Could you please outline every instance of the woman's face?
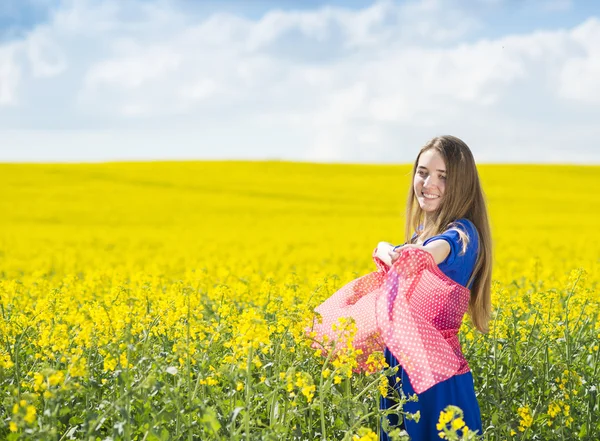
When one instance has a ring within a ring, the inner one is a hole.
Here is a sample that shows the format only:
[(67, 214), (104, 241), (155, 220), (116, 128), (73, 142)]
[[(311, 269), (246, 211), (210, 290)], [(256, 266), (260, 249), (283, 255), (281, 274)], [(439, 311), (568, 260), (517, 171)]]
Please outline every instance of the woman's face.
[(440, 205), (445, 191), (446, 169), (444, 161), (440, 154), (435, 149), (429, 149), (421, 154), (419, 158), (413, 184), (416, 197), (422, 210), (426, 212), (434, 212)]

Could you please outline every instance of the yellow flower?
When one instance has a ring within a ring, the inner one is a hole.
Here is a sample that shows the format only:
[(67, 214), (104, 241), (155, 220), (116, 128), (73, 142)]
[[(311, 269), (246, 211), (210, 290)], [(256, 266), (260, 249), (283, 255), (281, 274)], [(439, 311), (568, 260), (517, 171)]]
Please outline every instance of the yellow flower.
[(36, 419), (36, 408), (33, 406), (29, 405), (26, 410), (26, 414), (24, 418), (24, 419), (27, 423), (32, 424)]
[(555, 418), (560, 412), (560, 407), (555, 402), (551, 402), (548, 408), (548, 414), (551, 418)]
[(44, 376), (40, 373), (34, 373), (33, 377), (34, 381), (34, 391), (38, 391), (43, 390), (47, 387), (44, 381)]
[(9, 430), (12, 432), (17, 432), (18, 428), (17, 424), (13, 421), (12, 420), (9, 424)]
[(71, 364), (68, 369), (69, 375), (74, 378), (79, 377), (85, 377), (87, 374), (86, 358), (82, 357), (76, 357)]
[(377, 441), (377, 434), (370, 429), (368, 428), (361, 428), (358, 430), (358, 434), (353, 435), (352, 440), (353, 441)]
[(384, 398), (388, 396), (388, 388), (389, 390), (388, 384), (389, 386), (388, 378), (384, 375), (382, 375), (379, 381), (378, 385), (378, 389), (382, 397), (384, 397)]
[(296, 375), (297, 379), (296, 378), (295, 386), (299, 388), (303, 387), (305, 383), (305, 379), (302, 377), (301, 373), (297, 373)]
[(117, 360), (109, 354), (104, 357), (103, 367), (104, 371), (113, 371), (115, 370), (117, 365)]
[(459, 417), (459, 418), (454, 419), (451, 424), (452, 430), (456, 431), (464, 427), (465, 425), (465, 423), (463, 419)]
[(13, 368), (14, 364), (11, 359), (9, 354), (4, 351), (4, 350), (0, 349), (0, 368), (8, 369)]
[(436, 426), (437, 430), (441, 430), (451, 421), (453, 417), (453, 412), (449, 411), (441, 410), (438, 422)]
[(54, 386), (62, 384), (64, 380), (65, 376), (64, 372), (62, 371), (58, 371), (48, 376), (48, 381), (51, 386)]
[(306, 398), (308, 402), (311, 402), (314, 396), (314, 393), (316, 389), (316, 385), (305, 385), (301, 390), (302, 393)]
[(128, 357), (126, 352), (122, 352), (119, 358), (119, 363), (122, 369), (132, 368), (134, 366), (133, 365), (129, 363)]
[(526, 407), (519, 407), (518, 409), (518, 413), (520, 417), (519, 430), (523, 433), (529, 426), (530, 428), (533, 423), (533, 418), (529, 406), (524, 406)]

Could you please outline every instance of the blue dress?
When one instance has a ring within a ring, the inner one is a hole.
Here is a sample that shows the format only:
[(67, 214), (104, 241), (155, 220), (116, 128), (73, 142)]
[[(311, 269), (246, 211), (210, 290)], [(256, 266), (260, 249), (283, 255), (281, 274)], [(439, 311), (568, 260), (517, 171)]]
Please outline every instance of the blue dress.
[[(482, 434), (482, 425), (479, 405), (475, 393), (472, 372), (456, 375), (438, 384), (418, 395), (418, 401), (405, 403), (404, 412), (414, 413), (420, 410), (420, 419), (418, 423), (404, 418), (399, 423), (397, 415), (384, 416), (392, 426), (398, 426), (405, 429), (413, 441), (429, 441), (440, 440), (436, 426), (438, 422), (440, 413), (446, 406), (451, 404), (459, 407), (463, 410), (465, 423), (469, 428)], [(472, 222), (466, 219), (460, 219), (456, 222), (469, 238), (466, 253), (462, 254), (462, 243), (457, 232), (453, 230), (449, 230), (440, 235), (434, 236), (426, 240), (423, 245), (435, 240), (445, 240), (449, 243), (451, 250), (445, 260), (438, 265), (439, 269), (447, 276), (463, 286), (467, 284), (475, 265), (478, 247), (478, 238), (477, 231)], [(388, 377), (389, 387), (403, 392), (407, 397), (415, 393), (405, 372), (401, 366), (395, 375)], [(390, 392), (387, 398), (380, 396), (380, 409), (387, 409), (397, 403), (393, 396)], [(399, 366), (398, 361), (386, 347), (385, 356), (387, 363), (392, 367)], [(381, 427), (380, 441), (388, 441), (389, 437)]]

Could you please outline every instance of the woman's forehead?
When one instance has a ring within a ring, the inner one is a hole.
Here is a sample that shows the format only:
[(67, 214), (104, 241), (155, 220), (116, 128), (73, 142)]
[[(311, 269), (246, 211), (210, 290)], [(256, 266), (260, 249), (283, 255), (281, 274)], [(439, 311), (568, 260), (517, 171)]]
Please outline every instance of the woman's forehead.
[(422, 167), (431, 170), (445, 171), (445, 163), (441, 155), (437, 151), (433, 149), (429, 149), (421, 154), (418, 161), (418, 167)]

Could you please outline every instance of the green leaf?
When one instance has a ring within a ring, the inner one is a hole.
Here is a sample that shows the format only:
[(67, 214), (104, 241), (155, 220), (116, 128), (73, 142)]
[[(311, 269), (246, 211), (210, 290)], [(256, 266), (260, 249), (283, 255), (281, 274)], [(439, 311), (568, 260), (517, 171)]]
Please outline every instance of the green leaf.
[(79, 424), (83, 423), (85, 421), (79, 416), (74, 416), (69, 419), (69, 425), (73, 426)]
[(160, 439), (161, 441), (165, 441), (169, 440), (169, 431), (165, 428), (164, 427), (161, 431), (160, 435)]
[(208, 430), (212, 434), (216, 434), (221, 427), (221, 425), (218, 420), (215, 411), (211, 408), (207, 408), (204, 413), (200, 422), (204, 423)]

